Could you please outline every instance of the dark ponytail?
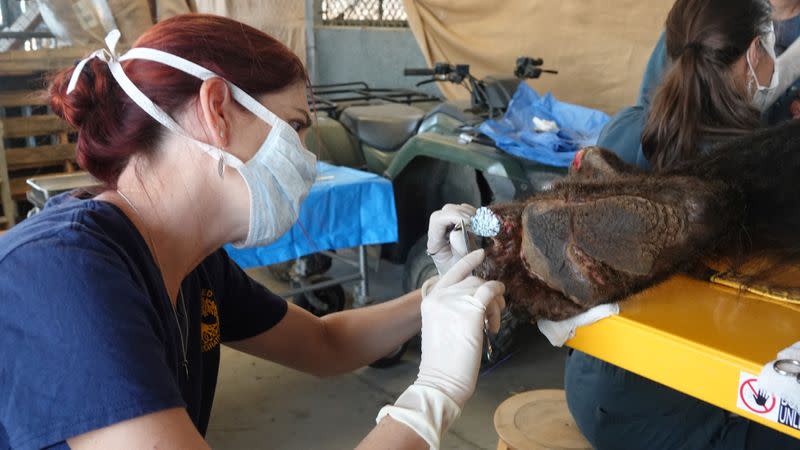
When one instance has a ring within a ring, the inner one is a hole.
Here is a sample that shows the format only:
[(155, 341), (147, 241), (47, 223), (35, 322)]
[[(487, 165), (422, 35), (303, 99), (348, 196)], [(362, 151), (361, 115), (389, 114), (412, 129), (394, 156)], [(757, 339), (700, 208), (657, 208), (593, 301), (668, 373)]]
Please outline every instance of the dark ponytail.
[(759, 112), (752, 106), (733, 76), (732, 65), (744, 55), (754, 38), (762, 34), (770, 22), (770, 7), (766, 0), (678, 0), (670, 11), (666, 24), (666, 37), (667, 53), (673, 63), (655, 94), (642, 137), (643, 153), (655, 170), (665, 169), (698, 155), (703, 146), (726, 137), (747, 134), (760, 125)]

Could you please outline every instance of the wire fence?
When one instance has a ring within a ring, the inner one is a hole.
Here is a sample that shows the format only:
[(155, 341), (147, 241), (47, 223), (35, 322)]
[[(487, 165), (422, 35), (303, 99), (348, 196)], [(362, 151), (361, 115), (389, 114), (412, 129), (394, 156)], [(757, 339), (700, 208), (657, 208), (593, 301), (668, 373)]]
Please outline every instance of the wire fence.
[(69, 43), (57, 39), (42, 22), (38, 4), (33, 0), (0, 0), (0, 52), (14, 50), (35, 51), (41, 49), (50, 49), (64, 46)]
[(321, 0), (321, 9), (322, 23), (326, 25), (349, 26), (403, 27), (408, 27), (407, 16), (401, 0)]

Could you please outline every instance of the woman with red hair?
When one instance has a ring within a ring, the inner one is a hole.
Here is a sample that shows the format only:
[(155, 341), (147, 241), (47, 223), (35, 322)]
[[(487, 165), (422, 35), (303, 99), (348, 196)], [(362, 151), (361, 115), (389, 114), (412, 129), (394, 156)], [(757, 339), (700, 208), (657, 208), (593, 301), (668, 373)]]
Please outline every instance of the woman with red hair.
[[(441, 278), (429, 281), (423, 290), (384, 304), (318, 318), (278, 297), (250, 279), (220, 248), (228, 241), (243, 247), (269, 244), (291, 227), (316, 175), (316, 157), (302, 146), (302, 137), (311, 124), (306, 97), (306, 73), (299, 59), (281, 43), (261, 32), (231, 19), (205, 15), (184, 15), (165, 20), (144, 33), (125, 55), (115, 55), (117, 32), (108, 35), (106, 48), (55, 76), (50, 87), (51, 108), (78, 130), (77, 161), (105, 185), (99, 193), (66, 194), (52, 199), (41, 213), (16, 226), (0, 240), (0, 448), (208, 448), (204, 440), (217, 379), (221, 344), (319, 376), (342, 374), (382, 357), (422, 329), (422, 356), (418, 378), (393, 405), (381, 409), (375, 430), (360, 444), (364, 448), (433, 448), (474, 390), (486, 319), (495, 326), (502, 305), (503, 285), (469, 276), (483, 258), (482, 251), (451, 259)], [(468, 209), (452, 207), (432, 217), (430, 234), (442, 242), (450, 225), (469, 214)], [(456, 253), (446, 245), (436, 251), (449, 255)]]

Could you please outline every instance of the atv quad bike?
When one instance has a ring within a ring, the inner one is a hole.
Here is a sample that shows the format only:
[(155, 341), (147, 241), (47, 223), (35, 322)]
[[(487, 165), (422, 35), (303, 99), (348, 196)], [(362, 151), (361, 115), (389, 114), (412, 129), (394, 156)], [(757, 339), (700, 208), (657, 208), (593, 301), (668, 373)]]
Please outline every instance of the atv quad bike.
[[(556, 73), (541, 68), (543, 60), (524, 57), (517, 60), (515, 77), (487, 77), (481, 80), (469, 74), (469, 65), (436, 64), (433, 69), (405, 69), (406, 76), (430, 76), (416, 86), (436, 81), (443, 81), (464, 85), (472, 95), (468, 103), (443, 102), (438, 98), (419, 91), (404, 89), (375, 89), (362, 82), (315, 86), (310, 101), (318, 112), (316, 133), (308, 133), (307, 146), (334, 164), (352, 167), (383, 175), (393, 182), (399, 225), (399, 242), (383, 247), (382, 257), (396, 263), (404, 263), (403, 287), (408, 291), (419, 288), (425, 280), (437, 273), (425, 250), (427, 225), (430, 215), (447, 203), (464, 203), (482, 205), (525, 198), (547, 187), (566, 173), (566, 169), (549, 166), (516, 157), (496, 148), (493, 141), (474, 130), (483, 121), (503, 114), (518, 85), (526, 79), (538, 78), (542, 73)], [(509, 352), (516, 324), (510, 314), (505, 317), (501, 335), (495, 338), (492, 352), (485, 362), (494, 363)]]

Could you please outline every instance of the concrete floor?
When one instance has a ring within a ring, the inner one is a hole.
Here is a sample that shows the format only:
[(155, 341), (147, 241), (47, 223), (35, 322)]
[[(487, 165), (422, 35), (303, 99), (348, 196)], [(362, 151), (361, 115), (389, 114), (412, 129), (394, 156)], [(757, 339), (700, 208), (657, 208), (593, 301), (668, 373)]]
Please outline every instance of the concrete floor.
[[(399, 365), (386, 369), (365, 368), (344, 376), (326, 379), (320, 379), (228, 349), (223, 347), (217, 393), (207, 436), (210, 445), (216, 449), (351, 449), (373, 428), (375, 415), (382, 406), (393, 401), (415, 378), (419, 360), (419, 341), (412, 344)], [(460, 418), (443, 439), (442, 449), (494, 449), (498, 445), (492, 419), (495, 408), (510, 395), (527, 390), (546, 388), (563, 388), (563, 365), (566, 350), (553, 348), (534, 326), (521, 332), (517, 349), (508, 360), (481, 374), (475, 394), (465, 408)], [(378, 272), (370, 272), (372, 299), (389, 299), (401, 294), (400, 280), (403, 268), (382, 261)], [(253, 277), (278, 292), (283, 288), (264, 270), (249, 271)], [(339, 265), (334, 265), (333, 274), (345, 270)]]

